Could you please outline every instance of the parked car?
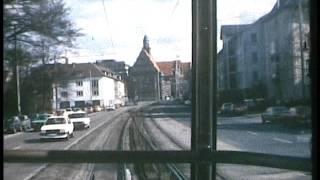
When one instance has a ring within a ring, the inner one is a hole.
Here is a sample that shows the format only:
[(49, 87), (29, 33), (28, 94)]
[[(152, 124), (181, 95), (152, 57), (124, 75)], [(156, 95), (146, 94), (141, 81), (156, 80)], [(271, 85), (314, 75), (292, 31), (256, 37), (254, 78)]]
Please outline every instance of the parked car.
[(76, 107), (72, 108), (73, 113), (74, 112), (81, 111), (81, 108), (74, 108)]
[(90, 121), (91, 123), (90, 117), (88, 117), (87, 113), (83, 111), (77, 111), (79, 112), (70, 113), (68, 116), (71, 121), (73, 124), (75, 129), (78, 128), (89, 128), (90, 126)]
[(19, 118), (17, 117), (19, 116), (14, 116), (10, 118), (5, 120), (4, 123), (4, 132), (7, 133), (15, 133), (19, 131), (23, 131), (21, 122)]
[(102, 109), (100, 106), (97, 105), (93, 107), (93, 111), (95, 112), (99, 112), (103, 110)]
[(73, 137), (74, 126), (70, 119), (68, 117), (64, 116), (50, 116), (45, 123), (41, 128), (40, 137), (42, 139), (58, 139), (63, 138), (67, 140), (71, 137)]
[(66, 108), (65, 110), (68, 112), (72, 112), (74, 110), (71, 108)]
[(116, 106), (114, 105), (108, 105), (107, 107), (106, 105), (106, 110), (109, 111), (116, 110)]
[(234, 113), (234, 109), (235, 107), (233, 103), (224, 103), (221, 107), (221, 112), (220, 110), (221, 115), (232, 115)]
[(288, 121), (290, 115), (289, 110), (287, 107), (283, 106), (274, 106), (267, 108), (265, 112), (261, 114), (262, 123), (271, 122), (283, 122)]
[(310, 107), (306, 106), (294, 106), (296, 107), (291, 107), (289, 110), (290, 114), (289, 115), (290, 121), (298, 123), (311, 123), (311, 111)]
[(243, 103), (237, 103), (239, 104), (234, 104), (233, 114), (238, 115), (242, 115), (246, 113), (248, 108), (247, 109), (247, 105)]
[(27, 131), (27, 130), (31, 129), (31, 121), (27, 115), (19, 115), (18, 118), (20, 119), (23, 131)]
[(186, 105), (191, 105), (191, 100), (187, 99), (184, 101), (185, 106)]
[(85, 112), (90, 113), (94, 112), (94, 108), (89, 106), (90, 107), (85, 107), (84, 110)]
[(52, 116), (52, 114), (42, 113), (44, 114), (38, 114), (35, 118), (31, 119), (31, 125), (34, 131), (40, 131), (41, 128), (45, 123), (50, 116)]

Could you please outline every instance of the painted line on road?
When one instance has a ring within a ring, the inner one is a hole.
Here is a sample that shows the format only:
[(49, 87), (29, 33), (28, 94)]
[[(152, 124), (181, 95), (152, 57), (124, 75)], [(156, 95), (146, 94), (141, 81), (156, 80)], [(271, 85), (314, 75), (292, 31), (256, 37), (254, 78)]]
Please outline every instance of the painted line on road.
[(18, 146), (14, 148), (12, 149), (14, 150), (22, 148), (20, 147), (22, 146)]
[(291, 141), (279, 138), (273, 138), (273, 140), (284, 143), (292, 144), (294, 142)]
[(22, 180), (29, 180), (34, 177), (34, 176), (40, 172), (48, 166), (48, 164), (45, 164), (41, 166), (34, 171), (25, 178)]
[(19, 132), (18, 133), (6, 135), (4, 136), (4, 140), (5, 140), (12, 137), (16, 136), (23, 133)]
[(248, 131), (246, 132), (252, 135), (257, 135), (257, 133), (250, 131)]

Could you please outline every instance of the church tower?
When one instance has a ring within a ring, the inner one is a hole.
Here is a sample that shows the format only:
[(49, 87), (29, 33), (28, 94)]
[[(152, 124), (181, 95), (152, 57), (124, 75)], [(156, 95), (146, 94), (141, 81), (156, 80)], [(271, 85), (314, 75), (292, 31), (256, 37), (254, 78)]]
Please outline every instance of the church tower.
[(143, 49), (144, 49), (150, 54), (149, 38), (148, 38), (146, 34), (143, 39)]
[(132, 99), (135, 99), (141, 101), (157, 101), (159, 100), (161, 95), (159, 94), (161, 93), (160, 88), (160, 70), (159, 68), (153, 59), (152, 54), (151, 56), (150, 49), (149, 40), (146, 34), (143, 39), (143, 46), (141, 50), (137, 59), (132, 68), (130, 68), (129, 77), (130, 75), (131, 92), (129, 93)]

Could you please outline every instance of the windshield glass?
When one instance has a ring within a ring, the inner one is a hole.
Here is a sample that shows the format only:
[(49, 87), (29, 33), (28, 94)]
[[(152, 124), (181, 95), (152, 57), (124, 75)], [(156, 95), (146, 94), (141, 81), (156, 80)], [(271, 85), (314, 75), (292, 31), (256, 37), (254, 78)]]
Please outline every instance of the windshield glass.
[(48, 119), (49, 115), (48, 115), (42, 114), (44, 115), (39, 115), (38, 118), (40, 120), (44, 120)]
[(46, 122), (45, 124), (47, 125), (60, 124), (65, 124), (66, 122), (67, 121), (63, 118), (49, 118)]
[(84, 118), (88, 116), (84, 113), (71, 113), (73, 114), (69, 114), (69, 118)]

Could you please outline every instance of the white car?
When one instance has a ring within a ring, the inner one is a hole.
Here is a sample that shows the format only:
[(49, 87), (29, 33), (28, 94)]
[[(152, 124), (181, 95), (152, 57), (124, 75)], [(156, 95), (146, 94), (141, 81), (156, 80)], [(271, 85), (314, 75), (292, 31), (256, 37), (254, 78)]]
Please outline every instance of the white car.
[(90, 117), (88, 117), (87, 113), (83, 111), (77, 111), (79, 112), (74, 112), (69, 114), (68, 116), (71, 121), (73, 124), (75, 128), (89, 128), (90, 126), (90, 121), (91, 123)]
[(63, 138), (68, 140), (71, 137), (73, 137), (74, 126), (70, 119), (64, 116), (52, 116), (48, 118), (45, 123), (41, 128), (40, 138), (43, 139), (56, 139)]

